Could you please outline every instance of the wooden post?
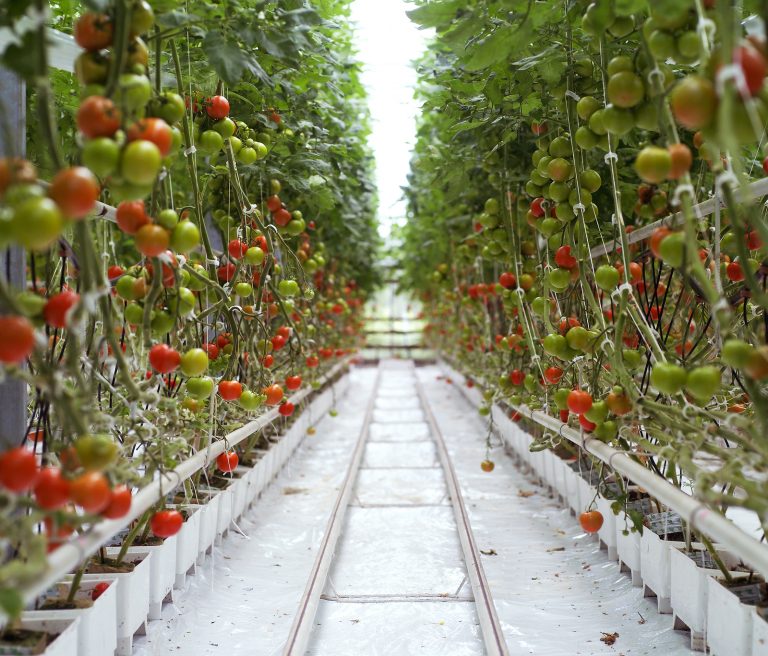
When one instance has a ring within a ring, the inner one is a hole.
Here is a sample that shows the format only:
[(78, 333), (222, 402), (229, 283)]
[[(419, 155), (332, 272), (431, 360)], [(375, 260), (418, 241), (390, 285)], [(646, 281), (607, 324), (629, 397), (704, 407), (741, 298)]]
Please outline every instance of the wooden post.
[[(25, 156), (26, 124), (25, 82), (11, 71), (0, 67), (0, 115), (3, 123), (0, 129), (0, 156)], [(27, 424), (27, 393), (26, 384), (21, 380), (7, 379), (0, 384), (0, 451), (21, 444), (24, 438)], [(11, 285), (20, 289), (25, 286), (26, 266), (26, 256), (23, 249), (16, 247), (0, 250), (0, 275), (4, 275)]]

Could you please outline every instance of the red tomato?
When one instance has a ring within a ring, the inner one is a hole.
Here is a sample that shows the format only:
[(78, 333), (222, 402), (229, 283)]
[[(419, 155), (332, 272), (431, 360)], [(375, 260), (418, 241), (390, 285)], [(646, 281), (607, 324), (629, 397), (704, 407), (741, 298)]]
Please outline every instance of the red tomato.
[(169, 232), (157, 224), (150, 224), (142, 226), (136, 233), (135, 238), (137, 250), (146, 257), (156, 257), (168, 249), (170, 238)]
[(92, 212), (100, 193), (100, 186), (98, 180), (87, 167), (77, 166), (60, 170), (54, 177), (49, 188), (49, 197), (58, 205), (60, 210), (69, 218), (80, 219)]
[(90, 96), (81, 103), (77, 113), (77, 124), (78, 128), (86, 138), (111, 137), (116, 133), (120, 126), (120, 112), (110, 99), (100, 96)]
[(279, 413), (283, 416), (287, 417), (293, 414), (295, 408), (294, 403), (286, 402), (279, 406)]
[(216, 120), (220, 120), (228, 116), (230, 109), (230, 105), (227, 99), (224, 96), (218, 95), (209, 98), (206, 104), (206, 109), (208, 116)]
[(132, 502), (132, 494), (130, 488), (123, 484), (114, 487), (111, 492), (109, 503), (105, 509), (101, 513), (103, 517), (110, 519), (118, 519), (127, 515), (130, 510)]
[(70, 491), (72, 501), (88, 513), (100, 513), (109, 505), (111, 493), (107, 479), (101, 472), (95, 471), (90, 471), (72, 480)]
[(568, 409), (575, 414), (581, 415), (589, 411), (592, 406), (592, 396), (587, 392), (582, 390), (574, 389), (568, 394), (567, 401)]
[(121, 266), (117, 265), (113, 265), (108, 268), (107, 275), (110, 280), (116, 279), (124, 275), (125, 271)]
[(169, 125), (161, 118), (150, 117), (141, 120), (135, 123), (128, 129), (127, 136), (127, 141), (146, 140), (155, 144), (163, 157), (167, 156), (171, 151), (173, 140), (173, 133)]
[(306, 359), (306, 363), (307, 367), (312, 368), (313, 368), (317, 367), (319, 363), (319, 359), (315, 356), (308, 356)]
[(277, 335), (281, 335), (282, 336), (287, 340), (288, 340), (291, 334), (291, 328), (287, 326), (280, 326), (276, 332)]
[(180, 512), (173, 510), (162, 510), (154, 514), (150, 521), (150, 527), (153, 534), (158, 537), (163, 538), (167, 538), (177, 534), (181, 530), (183, 523), (183, 517)]
[(584, 530), (589, 533), (596, 533), (602, 527), (604, 519), (602, 514), (596, 510), (586, 511), (581, 513), (579, 517), (579, 522)]
[(596, 428), (596, 424), (590, 421), (583, 415), (579, 415), (578, 419), (579, 423), (585, 432), (592, 432)]
[(219, 394), (224, 400), (229, 401), (238, 399), (242, 394), (242, 386), (241, 382), (229, 380), (230, 381), (219, 381), (218, 388)]
[(154, 370), (162, 374), (166, 374), (170, 373), (179, 367), (181, 360), (181, 355), (177, 350), (165, 344), (156, 344), (149, 350), (149, 360), (150, 364)]
[(273, 215), (273, 219), (275, 224), (280, 227), (284, 227), (288, 225), (292, 218), (291, 214), (288, 210), (280, 208)]
[(762, 54), (754, 48), (750, 46), (740, 46), (734, 51), (733, 60), (735, 64), (741, 67), (744, 77), (745, 83), (750, 95), (754, 96), (761, 90), (767, 71), (766, 61)]
[(101, 50), (112, 45), (113, 37), (113, 24), (108, 15), (104, 14), (89, 12), (80, 16), (75, 22), (73, 30), (74, 39), (78, 46), (90, 52)]
[(30, 354), (34, 347), (34, 328), (29, 320), (22, 316), (1, 316), (0, 321), (0, 362), (7, 364), (17, 364), (23, 362)]
[(219, 355), (219, 347), (213, 343), (207, 342), (202, 344), (201, 348), (206, 352), (210, 360), (215, 360)]
[(43, 317), (46, 323), (51, 326), (57, 328), (66, 328), (69, 311), (77, 304), (80, 298), (78, 294), (69, 290), (64, 290), (50, 297), (43, 308)]
[(121, 230), (127, 234), (132, 235), (136, 233), (139, 229), (151, 222), (150, 218), (146, 213), (143, 200), (135, 200), (133, 201), (123, 201), (116, 207), (116, 221)]
[(274, 357), (270, 354), (266, 354), (262, 359), (262, 363), (265, 368), (270, 368), (273, 366), (274, 362)]
[(576, 267), (578, 263), (575, 257), (571, 253), (571, 249), (570, 245), (564, 245), (557, 249), (554, 259), (558, 267), (571, 270)]
[(283, 336), (279, 335), (275, 335), (271, 340), (272, 346), (275, 351), (279, 350), (285, 346), (287, 340)]
[(559, 367), (554, 367), (554, 366), (546, 369), (544, 373), (544, 377), (548, 383), (553, 384), (557, 384), (562, 378), (564, 371)]
[(515, 369), (510, 373), (509, 378), (513, 385), (518, 386), (522, 385), (525, 379), (525, 375), (520, 369)]
[(0, 485), (13, 492), (24, 492), (33, 486), (38, 475), (37, 459), (33, 452), (23, 447), (16, 447), (0, 454)]
[(744, 272), (741, 265), (739, 261), (732, 261), (727, 265), (726, 270), (726, 274), (729, 280), (733, 282), (739, 282), (744, 280), (745, 276)]
[(517, 284), (517, 280), (515, 275), (509, 272), (505, 272), (500, 275), (499, 280), (499, 284), (506, 289), (510, 289), (515, 288)]
[(287, 377), (285, 381), (285, 385), (287, 389), (292, 391), (297, 389), (301, 386), (302, 382), (301, 376), (296, 375)]
[(47, 467), (42, 469), (37, 477), (34, 487), (34, 494), (36, 502), (41, 509), (48, 510), (54, 510), (63, 507), (69, 502), (70, 494), (70, 482), (62, 476), (59, 468), (55, 467)]
[(230, 473), (238, 466), (239, 460), (238, 454), (234, 451), (221, 453), (216, 459), (217, 467), (219, 470), (225, 473)]
[(237, 260), (242, 258), (245, 254), (248, 249), (248, 244), (238, 239), (232, 239), (228, 244), (228, 253), (232, 258)]
[(268, 405), (276, 405), (282, 400), (283, 396), (283, 391), (282, 387), (276, 384), (274, 384), (264, 389), (264, 393), (267, 397), (266, 401)]
[(273, 195), (268, 197), (266, 203), (268, 210), (272, 213), (276, 212), (282, 208), (282, 201), (278, 195)]
[(91, 591), (91, 597), (92, 601), (95, 601), (101, 596), (108, 590), (110, 584), (107, 582), (100, 582), (95, 585)]
[(235, 274), (236, 267), (233, 263), (227, 262), (216, 269), (217, 277), (220, 282), (228, 282), (232, 280)]

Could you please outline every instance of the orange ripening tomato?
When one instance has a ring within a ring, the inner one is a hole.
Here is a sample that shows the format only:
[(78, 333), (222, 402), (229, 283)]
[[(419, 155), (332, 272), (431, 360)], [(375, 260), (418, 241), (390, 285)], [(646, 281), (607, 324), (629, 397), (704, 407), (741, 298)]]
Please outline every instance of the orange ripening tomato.
[(579, 517), (580, 524), (585, 531), (589, 533), (596, 533), (602, 527), (604, 519), (602, 513), (596, 510), (592, 510), (583, 512), (582, 512)]

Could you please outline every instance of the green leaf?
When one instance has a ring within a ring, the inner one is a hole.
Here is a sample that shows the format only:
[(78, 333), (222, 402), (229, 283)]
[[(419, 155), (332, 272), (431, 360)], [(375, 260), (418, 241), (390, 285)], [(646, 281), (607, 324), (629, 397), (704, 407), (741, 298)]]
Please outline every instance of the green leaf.
[(23, 599), (17, 590), (8, 588), (0, 588), (0, 610), (10, 618), (13, 619), (17, 618), (22, 612), (24, 605)]
[(462, 0), (447, 0), (433, 1), (428, 4), (423, 5), (417, 8), (406, 12), (409, 18), (416, 23), (422, 28), (434, 28), (439, 27), (451, 21), (455, 16), (458, 9), (462, 8), (466, 3)]
[(269, 77), (252, 54), (241, 49), (234, 42), (224, 37), (218, 30), (213, 30), (207, 33), (202, 45), (211, 65), (222, 80), (228, 84), (233, 84), (239, 81), (247, 71), (265, 83), (270, 84), (271, 82)]
[(507, 58), (515, 46), (515, 41), (513, 37), (514, 28), (508, 26), (504, 27), (499, 27), (489, 36), (480, 41), (475, 45), (467, 50), (470, 55), (469, 59), (463, 67), (468, 71), (479, 71)]

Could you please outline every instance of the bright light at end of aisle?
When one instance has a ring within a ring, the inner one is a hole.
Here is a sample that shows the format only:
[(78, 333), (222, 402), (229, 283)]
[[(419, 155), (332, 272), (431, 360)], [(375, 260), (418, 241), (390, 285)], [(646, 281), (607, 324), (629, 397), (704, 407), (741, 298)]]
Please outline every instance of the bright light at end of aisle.
[(352, 19), (356, 26), (355, 42), (363, 68), (362, 80), (368, 92), (368, 101), (372, 119), (370, 145), (375, 154), (377, 183), (379, 200), (379, 232), (384, 239), (390, 237), (392, 225), (405, 220), (406, 208), (401, 187), (406, 185), (411, 152), (415, 141), (416, 123), (419, 107), (414, 95), (417, 77), (413, 64), (424, 52), (433, 31), (419, 31), (405, 13), (414, 6), (402, 0), (356, 0), (352, 5)]

